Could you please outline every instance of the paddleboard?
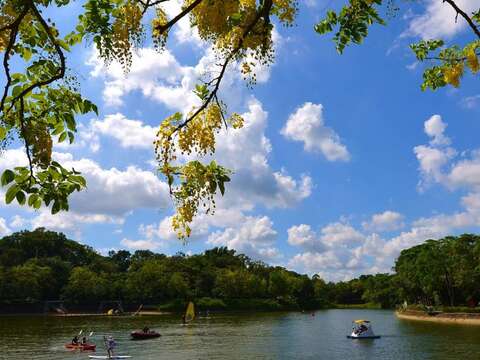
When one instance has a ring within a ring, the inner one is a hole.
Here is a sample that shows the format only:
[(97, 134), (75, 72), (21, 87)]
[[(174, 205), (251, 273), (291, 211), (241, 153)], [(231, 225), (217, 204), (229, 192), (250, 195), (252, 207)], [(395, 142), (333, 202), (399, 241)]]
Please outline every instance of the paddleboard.
[(94, 359), (109, 359), (113, 360), (120, 359), (124, 359), (131, 358), (131, 356), (125, 355), (118, 355), (111, 357), (109, 357), (105, 355), (89, 355), (89, 358)]

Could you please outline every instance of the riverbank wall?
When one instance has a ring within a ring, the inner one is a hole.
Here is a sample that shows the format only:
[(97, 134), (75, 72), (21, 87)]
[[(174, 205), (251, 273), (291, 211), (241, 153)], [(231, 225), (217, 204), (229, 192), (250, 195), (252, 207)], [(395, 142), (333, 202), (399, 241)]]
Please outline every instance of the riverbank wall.
[(417, 321), (423, 321), (440, 323), (453, 324), (472, 325), (476, 325), (480, 326), (480, 313), (437, 313), (429, 314), (423, 311), (413, 310), (407, 310), (403, 311), (396, 311), (396, 315), (399, 319)]

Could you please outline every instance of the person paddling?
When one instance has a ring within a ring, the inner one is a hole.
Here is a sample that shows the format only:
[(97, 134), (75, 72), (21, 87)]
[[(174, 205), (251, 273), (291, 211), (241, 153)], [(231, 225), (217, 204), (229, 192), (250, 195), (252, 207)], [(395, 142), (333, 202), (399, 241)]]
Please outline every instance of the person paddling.
[(79, 341), (78, 335), (75, 335), (71, 342), (72, 345), (78, 345)]

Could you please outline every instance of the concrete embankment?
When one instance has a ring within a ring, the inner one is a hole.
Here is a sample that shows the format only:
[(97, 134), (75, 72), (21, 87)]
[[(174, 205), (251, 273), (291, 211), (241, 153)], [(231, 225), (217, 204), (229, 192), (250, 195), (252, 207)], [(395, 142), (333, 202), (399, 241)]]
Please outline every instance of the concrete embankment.
[(439, 313), (429, 314), (423, 311), (411, 310), (404, 311), (396, 311), (396, 316), (401, 319), (407, 320), (420, 321), (426, 321), (431, 322), (451, 324), (474, 325), (480, 325), (480, 313)]

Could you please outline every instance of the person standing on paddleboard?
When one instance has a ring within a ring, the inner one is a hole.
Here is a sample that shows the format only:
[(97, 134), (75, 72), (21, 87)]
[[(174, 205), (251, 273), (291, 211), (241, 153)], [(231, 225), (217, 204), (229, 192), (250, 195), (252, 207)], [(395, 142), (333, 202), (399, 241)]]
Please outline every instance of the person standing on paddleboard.
[(103, 339), (105, 339), (105, 344), (107, 351), (107, 352), (109, 359), (113, 357), (114, 357), (114, 349), (116, 345), (116, 344), (112, 336), (109, 336)]

